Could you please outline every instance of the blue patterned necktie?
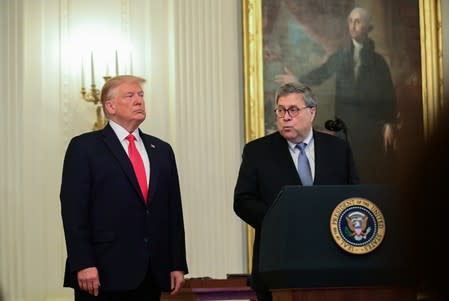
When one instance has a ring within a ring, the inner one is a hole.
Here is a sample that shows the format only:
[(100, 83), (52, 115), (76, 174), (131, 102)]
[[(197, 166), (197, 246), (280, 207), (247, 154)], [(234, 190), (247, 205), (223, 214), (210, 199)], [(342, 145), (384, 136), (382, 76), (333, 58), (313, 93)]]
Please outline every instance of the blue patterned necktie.
[(295, 146), (300, 150), (300, 152), (298, 158), (298, 173), (300, 177), (303, 186), (309, 186), (313, 185), (313, 180), (312, 178), (310, 165), (307, 157), (305, 151), (307, 144), (303, 142), (300, 143)]

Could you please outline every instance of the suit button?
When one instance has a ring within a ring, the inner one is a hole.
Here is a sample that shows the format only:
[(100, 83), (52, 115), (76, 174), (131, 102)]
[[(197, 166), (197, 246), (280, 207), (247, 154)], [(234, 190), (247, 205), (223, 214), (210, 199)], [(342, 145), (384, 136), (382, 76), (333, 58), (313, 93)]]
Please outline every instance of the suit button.
[(147, 244), (149, 240), (146, 236), (144, 239), (145, 244), (146, 242)]
[(147, 215), (151, 212), (147, 209), (146, 212)]

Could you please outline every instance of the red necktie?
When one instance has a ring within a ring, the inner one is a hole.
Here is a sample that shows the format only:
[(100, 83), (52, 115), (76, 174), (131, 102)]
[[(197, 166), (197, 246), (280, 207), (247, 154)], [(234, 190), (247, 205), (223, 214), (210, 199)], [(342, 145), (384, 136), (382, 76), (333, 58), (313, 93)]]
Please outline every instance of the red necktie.
[(129, 142), (128, 149), (128, 154), (134, 169), (138, 182), (144, 198), (145, 202), (147, 201), (148, 189), (147, 181), (146, 177), (146, 173), (143, 161), (137, 149), (134, 140), (135, 142), (135, 137), (131, 134), (126, 137), (126, 138)]

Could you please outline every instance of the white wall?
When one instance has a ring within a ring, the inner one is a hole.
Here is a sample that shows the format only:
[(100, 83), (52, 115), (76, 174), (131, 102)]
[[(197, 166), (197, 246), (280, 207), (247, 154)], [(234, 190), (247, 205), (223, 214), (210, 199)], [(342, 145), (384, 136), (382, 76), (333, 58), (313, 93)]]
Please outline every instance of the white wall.
[[(242, 140), (241, 33), (240, 0), (132, 0), (0, 0), (0, 89), (2, 93), (0, 116), (0, 293), (4, 300), (70, 300), (71, 290), (62, 288), (65, 248), (60, 217), (59, 190), (62, 162), (65, 149), (71, 136), (90, 130), (95, 116), (93, 105), (82, 100), (79, 93), (81, 55), (102, 47), (108, 42), (95, 34), (104, 29), (117, 45), (105, 50), (112, 57), (116, 47), (132, 47), (133, 73), (147, 78), (146, 93), (148, 116), (141, 129), (171, 143), (177, 157), (182, 189), (190, 277), (206, 276), (222, 278), (228, 273), (242, 273), (246, 268), (244, 226), (232, 211), (232, 195), (239, 165)], [(106, 72), (104, 66), (96, 66), (97, 83), (101, 82), (100, 76)], [(97, 52), (96, 61), (101, 61)]]

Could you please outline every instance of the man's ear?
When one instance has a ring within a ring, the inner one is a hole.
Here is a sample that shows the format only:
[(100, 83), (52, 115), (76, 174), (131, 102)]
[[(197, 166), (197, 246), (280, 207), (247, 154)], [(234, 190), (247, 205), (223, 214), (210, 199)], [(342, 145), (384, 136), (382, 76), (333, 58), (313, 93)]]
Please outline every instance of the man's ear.
[(312, 117), (312, 122), (314, 121), (316, 117), (317, 109), (316, 107), (312, 107), (311, 109), (310, 107), (311, 119)]
[(114, 115), (115, 111), (115, 106), (113, 102), (109, 100), (104, 103), (105, 110), (108, 112), (109, 115)]

